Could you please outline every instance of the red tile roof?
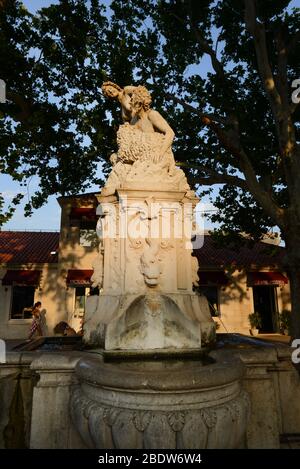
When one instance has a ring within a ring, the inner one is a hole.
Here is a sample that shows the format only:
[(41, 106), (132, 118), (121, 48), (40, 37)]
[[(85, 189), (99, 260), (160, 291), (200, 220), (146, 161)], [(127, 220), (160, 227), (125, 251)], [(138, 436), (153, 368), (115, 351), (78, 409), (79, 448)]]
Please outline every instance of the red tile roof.
[[(251, 248), (243, 247), (237, 250), (222, 247), (218, 249), (210, 235), (204, 236), (204, 244), (202, 248), (194, 251), (194, 255), (199, 259), (200, 271), (207, 267), (214, 268), (221, 268), (225, 266), (232, 265), (247, 267), (254, 266), (264, 266), (275, 267), (280, 266), (285, 252), (285, 248), (278, 246), (261, 242), (256, 244)], [(40, 263), (57, 263), (58, 255), (51, 255), (51, 252), (58, 251), (59, 239), (59, 233), (55, 232), (20, 232), (0, 231), (0, 263), (15, 264)]]
[[(0, 231), (0, 263), (9, 264), (47, 263), (56, 263), (58, 259), (59, 232), (24, 232)], [(55, 255), (50, 253), (56, 251)]]
[(198, 258), (200, 270), (204, 267), (211, 267), (220, 268), (231, 265), (246, 267), (257, 266), (280, 267), (285, 253), (285, 248), (277, 245), (260, 242), (255, 243), (251, 248), (247, 247), (242, 247), (239, 249), (231, 249), (227, 247), (223, 247), (219, 248), (215, 243), (211, 236), (205, 234), (203, 247), (194, 251), (194, 255)]

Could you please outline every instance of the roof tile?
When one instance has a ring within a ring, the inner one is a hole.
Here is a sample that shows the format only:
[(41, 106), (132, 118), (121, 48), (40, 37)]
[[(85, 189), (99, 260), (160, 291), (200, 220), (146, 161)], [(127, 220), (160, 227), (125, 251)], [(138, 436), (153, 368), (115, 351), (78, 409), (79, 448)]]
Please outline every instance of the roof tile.
[[(9, 264), (45, 263), (56, 263), (58, 260), (59, 232), (24, 232), (0, 231), (0, 263)], [(55, 255), (50, 253), (56, 251)]]
[(281, 266), (284, 254), (285, 254), (285, 248), (277, 245), (260, 242), (255, 243), (251, 248), (244, 246), (237, 249), (231, 249), (227, 247), (218, 247), (210, 235), (205, 235), (202, 248), (195, 250), (194, 254), (198, 259), (200, 268), (207, 267), (222, 268), (226, 266), (239, 266), (243, 267), (260, 266), (276, 267)]

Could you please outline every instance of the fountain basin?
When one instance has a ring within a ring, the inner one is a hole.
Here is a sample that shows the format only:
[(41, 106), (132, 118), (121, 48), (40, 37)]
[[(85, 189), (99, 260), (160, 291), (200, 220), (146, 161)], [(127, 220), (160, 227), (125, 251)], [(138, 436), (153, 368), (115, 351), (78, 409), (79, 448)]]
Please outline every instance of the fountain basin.
[(244, 366), (239, 358), (223, 351), (213, 351), (213, 357), (209, 355), (204, 358), (193, 359), (187, 358), (178, 359), (176, 355), (171, 359), (171, 350), (167, 359), (161, 358), (146, 361), (122, 360), (121, 354), (119, 360), (106, 362), (104, 353), (96, 357), (85, 357), (77, 363), (75, 371), (78, 382), (72, 389), (70, 403), (71, 417), (74, 424), (88, 448), (135, 448), (139, 449), (154, 448), (182, 449), (211, 448), (244, 448), (249, 406), (249, 399), (241, 384), (244, 373)]

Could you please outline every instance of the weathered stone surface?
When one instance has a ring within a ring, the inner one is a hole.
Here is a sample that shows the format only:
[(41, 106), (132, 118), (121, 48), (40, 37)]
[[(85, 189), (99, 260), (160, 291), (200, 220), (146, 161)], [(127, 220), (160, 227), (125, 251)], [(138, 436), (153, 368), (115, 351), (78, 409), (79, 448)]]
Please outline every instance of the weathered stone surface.
[(0, 448), (28, 448), (30, 444), (31, 412), (32, 407), (34, 378), (30, 370), (30, 363), (34, 354), (30, 353), (26, 354), (10, 352), (6, 353), (6, 363), (0, 365)]
[(201, 348), (215, 341), (215, 324), (211, 317), (206, 298), (195, 294), (192, 287), (197, 284), (198, 260), (192, 256), (192, 243), (193, 211), (199, 199), (190, 189), (183, 171), (176, 167), (171, 147), (174, 133), (164, 118), (156, 111), (150, 109), (151, 96), (144, 86), (127, 86), (123, 89), (111, 82), (105, 82), (102, 88), (105, 95), (120, 102), (124, 123), (117, 132), (118, 152), (111, 157), (113, 169), (99, 197), (97, 234), (99, 238), (99, 253), (94, 262), (93, 285), (102, 288), (97, 305), (94, 299), (87, 302), (84, 330), (84, 340), (89, 344), (102, 346), (106, 349), (134, 349)]
[[(176, 435), (177, 448), (205, 448), (209, 444), (223, 447), (278, 448), (280, 437), (300, 433), (300, 413), (297, 408), (300, 401), (300, 388), (299, 375), (291, 362), (292, 348), (253, 340), (248, 345), (245, 339), (235, 337), (235, 346), (224, 346), (209, 354), (217, 363), (204, 366), (206, 373), (195, 373), (192, 367), (184, 367), (176, 360), (153, 363), (151, 370), (145, 377), (145, 371), (150, 369), (142, 359), (134, 368), (129, 364), (133, 353), (121, 352), (107, 352), (109, 359), (122, 362), (117, 374), (107, 363), (99, 369), (99, 352), (77, 354), (73, 352), (60, 354), (31, 352), (21, 353), (15, 352), (7, 354), (7, 363), (0, 366), (0, 446), (5, 448), (4, 433), (8, 423), (14, 423), (9, 414), (16, 383), (16, 376), (20, 375), (24, 413), (25, 444), (29, 447), (29, 436), (31, 432), (31, 447), (36, 448), (84, 448), (88, 447), (114, 448), (112, 426), (118, 427), (117, 419), (126, 420), (130, 429), (130, 444), (126, 434), (126, 443), (118, 439), (118, 446), (130, 445), (140, 447), (145, 444), (145, 435), (155, 412), (162, 412), (163, 420)], [(242, 371), (236, 361), (238, 357), (247, 369), (242, 378), (242, 389), (246, 391), (250, 400), (250, 411), (247, 424), (246, 441), (239, 437), (246, 422), (244, 416), (245, 396), (239, 401), (229, 401), (233, 391), (225, 382), (234, 383)], [(80, 391), (71, 393), (72, 385), (79, 386), (74, 372), (75, 366), (80, 358), (87, 358), (90, 366), (80, 367)], [(204, 401), (205, 394), (201, 391), (210, 386), (215, 388), (215, 405), (219, 402), (215, 418), (211, 400)], [(101, 381), (108, 383), (107, 395), (97, 400), (90, 390), (102, 389)], [(170, 405), (185, 394), (182, 407)], [(127, 396), (126, 402), (120, 398), (122, 387), (128, 391), (122, 396)], [(148, 402), (136, 399), (148, 395)], [(226, 389), (225, 398), (218, 391)], [(177, 351), (184, 359), (185, 351)], [(117, 358), (116, 354), (124, 354), (124, 358)], [(30, 363), (38, 358), (30, 370)], [(205, 403), (205, 407), (200, 409), (196, 407)], [(47, 417), (44, 422), (38, 415)], [(212, 409), (211, 415), (207, 414), (207, 409)], [(76, 428), (72, 425), (72, 420), (76, 422)], [(125, 412), (124, 417), (119, 411)], [(221, 360), (217, 367), (219, 356)]]
[[(86, 358), (77, 363), (76, 372), (79, 383), (73, 387), (71, 399), (71, 409), (77, 409), (72, 414), (73, 422), (89, 448), (200, 448), (235, 448), (244, 446), (249, 406), (249, 400), (241, 385), (244, 370), (240, 361), (229, 357), (224, 361), (219, 353), (217, 362), (204, 365), (199, 361), (174, 360), (149, 362), (107, 363), (98, 358)], [(233, 432), (227, 432), (229, 424), (235, 428)]]
[(67, 354), (44, 353), (31, 362), (31, 369), (39, 378), (33, 393), (33, 399), (31, 423), (30, 448), (53, 448), (62, 449), (70, 447), (85, 447), (78, 436), (78, 432), (73, 429), (70, 417), (69, 405), (70, 391), (70, 387), (73, 381), (74, 368), (80, 357), (79, 352), (75, 352)]

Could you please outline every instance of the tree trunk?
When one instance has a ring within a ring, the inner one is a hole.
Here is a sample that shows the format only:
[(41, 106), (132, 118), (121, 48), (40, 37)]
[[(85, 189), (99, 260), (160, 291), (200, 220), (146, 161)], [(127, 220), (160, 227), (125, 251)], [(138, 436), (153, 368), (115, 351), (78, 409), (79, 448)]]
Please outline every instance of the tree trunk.
[(290, 281), (291, 299), (292, 312), (291, 321), (291, 333), (292, 339), (296, 338), (300, 338), (300, 264), (298, 269), (289, 269), (288, 273), (289, 281)]
[(292, 339), (296, 338), (300, 338), (300, 239), (293, 239), (293, 241), (289, 240), (288, 242), (286, 239), (286, 253), (285, 266), (290, 283), (291, 301), (291, 333)]

